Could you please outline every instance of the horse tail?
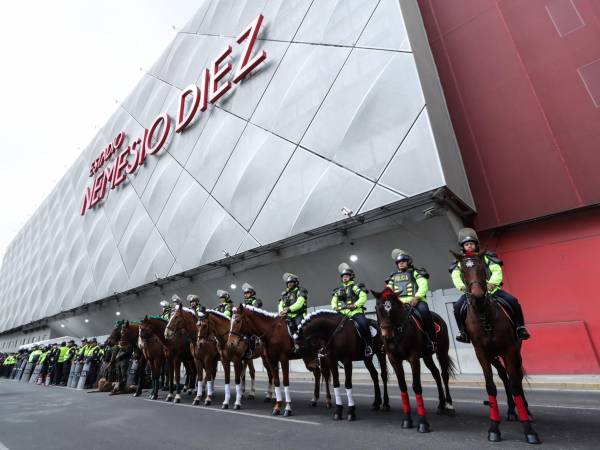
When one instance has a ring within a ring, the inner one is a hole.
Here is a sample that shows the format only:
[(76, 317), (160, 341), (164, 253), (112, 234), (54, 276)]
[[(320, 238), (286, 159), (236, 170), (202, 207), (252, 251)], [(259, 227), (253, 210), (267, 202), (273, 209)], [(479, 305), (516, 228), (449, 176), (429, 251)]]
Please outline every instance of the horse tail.
[(448, 373), (451, 378), (455, 379), (457, 375), (457, 369), (456, 364), (453, 359), (449, 354), (448, 357)]

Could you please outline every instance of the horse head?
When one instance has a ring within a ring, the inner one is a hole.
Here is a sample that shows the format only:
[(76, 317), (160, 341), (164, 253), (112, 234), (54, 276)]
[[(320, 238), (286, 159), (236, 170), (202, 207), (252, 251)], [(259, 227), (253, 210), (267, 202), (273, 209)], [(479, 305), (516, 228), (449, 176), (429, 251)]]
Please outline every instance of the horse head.
[(122, 349), (126, 349), (132, 346), (133, 344), (130, 334), (130, 324), (128, 320), (123, 322), (120, 326), (120, 337), (118, 342), (118, 346)]
[(148, 342), (154, 335), (153, 328), (149, 325), (149, 321), (147, 316), (145, 316), (140, 325), (139, 330), (139, 338), (141, 338), (144, 342)]
[(116, 322), (114, 327), (109, 336), (105, 342), (108, 346), (113, 346), (118, 344), (121, 338), (121, 327), (124, 322), (124, 320), (120, 320)]
[(480, 308), (487, 302), (487, 276), (485, 263), (483, 257), (486, 252), (485, 248), (477, 252), (473, 252), (465, 254), (460, 254), (453, 251), (450, 251), (460, 264), (461, 276), (465, 286), (465, 293), (469, 302), (475, 307)]
[(230, 329), (226, 345), (229, 350), (234, 352), (239, 347), (240, 343), (245, 337), (244, 331), (246, 319), (246, 309), (242, 303), (237, 307), (233, 308), (233, 313), (231, 318), (231, 322)]
[(386, 340), (391, 340), (397, 338), (396, 332), (400, 332), (405, 321), (408, 316), (405, 307), (398, 297), (398, 294), (393, 291), (389, 286), (386, 286), (382, 292), (371, 291), (376, 299), (375, 309), (382, 337)]

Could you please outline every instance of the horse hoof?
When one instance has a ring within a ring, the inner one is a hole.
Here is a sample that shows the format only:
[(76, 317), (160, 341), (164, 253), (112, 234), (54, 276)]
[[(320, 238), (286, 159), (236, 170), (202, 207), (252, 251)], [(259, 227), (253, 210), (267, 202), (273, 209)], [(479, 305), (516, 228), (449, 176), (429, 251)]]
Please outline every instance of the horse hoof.
[(165, 400), (166, 402), (170, 402), (174, 399), (172, 397), (168, 396), (167, 396)]
[(239, 410), (241, 409), (241, 405), (237, 404), (235, 404), (233, 408), (235, 410)]
[(317, 406), (317, 402), (314, 400), (312, 400), (309, 402), (309, 406), (314, 407), (316, 407)]
[(540, 444), (542, 443), (537, 434), (538, 433), (532, 432), (534, 433), (526, 434), (525, 433), (526, 441), (529, 444)]
[(389, 412), (391, 409), (389, 404), (385, 404), (383, 405), (381, 410), (384, 412)]
[(326, 409), (330, 409), (332, 408), (332, 404), (331, 401), (326, 401), (325, 406)]
[(381, 409), (379, 404), (373, 404), (370, 409), (372, 411), (379, 411)]
[(342, 420), (343, 416), (343, 406), (341, 405), (336, 405), (336, 408), (333, 416), (333, 420), (338, 421), (338, 420)]
[(222, 409), (224, 410), (229, 409), (229, 405), (225, 403), (223, 404), (222, 405)]
[(272, 398), (268, 397), (265, 397), (264, 399), (264, 403), (271, 403), (273, 401)]
[(204, 406), (211, 406), (212, 402), (211, 400), (206, 400), (205, 399)]
[(412, 419), (403, 419), (401, 423), (401, 428), (404, 429), (409, 429), (413, 427), (413, 424)]
[(499, 442), (503, 439), (501, 439), (501, 435), (499, 431), (498, 432), (494, 431), (488, 431), (488, 441), (491, 442)]
[(200, 403), (200, 399), (194, 399), (194, 401), (192, 403), (193, 406), (198, 406)]
[(141, 396), (141, 392), (135, 392), (133, 396), (136, 397), (137, 397)]
[(421, 422), (419, 422), (417, 429), (418, 432), (421, 433), (428, 433), (430, 432), (430, 428), (428, 423), (425, 421)]
[(177, 404), (181, 402), (181, 399), (177, 398), (174, 400), (174, 404), (175, 403)]
[(292, 416), (292, 410), (290, 410), (286, 409), (285, 411), (284, 409), (284, 417), (288, 417)]
[(251, 394), (247, 396), (248, 401), (249, 400), (253, 400), (255, 399), (255, 395), (253, 394)]
[(350, 421), (355, 421), (356, 419), (355, 406), (352, 406), (348, 408), (347, 420)]
[(281, 413), (282, 412), (278, 409), (273, 409), (272, 414), (274, 416), (279, 416)]

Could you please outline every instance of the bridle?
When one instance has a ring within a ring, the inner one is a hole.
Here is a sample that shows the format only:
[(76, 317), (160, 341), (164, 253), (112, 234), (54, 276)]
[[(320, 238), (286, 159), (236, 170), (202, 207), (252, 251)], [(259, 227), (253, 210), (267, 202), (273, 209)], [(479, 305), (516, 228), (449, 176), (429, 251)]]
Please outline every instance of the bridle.
[[(388, 323), (387, 324), (382, 321), (377, 321), (379, 322), (379, 326), (382, 330), (390, 330), (391, 336), (386, 336), (382, 335), (385, 341), (390, 342), (396, 343), (401, 340), (401, 335), (404, 333), (405, 329), (404, 325), (405, 321), (398, 325), (395, 325), (391, 316), (393, 305), (392, 307), (394, 301), (399, 302), (397, 298), (388, 298), (383, 299), (383, 305), (378, 305), (378, 317), (384, 314), (379, 310), (383, 309), (385, 312), (385, 317)], [(404, 308), (404, 305), (401, 304), (398, 306)], [(390, 302), (388, 306), (388, 302)]]

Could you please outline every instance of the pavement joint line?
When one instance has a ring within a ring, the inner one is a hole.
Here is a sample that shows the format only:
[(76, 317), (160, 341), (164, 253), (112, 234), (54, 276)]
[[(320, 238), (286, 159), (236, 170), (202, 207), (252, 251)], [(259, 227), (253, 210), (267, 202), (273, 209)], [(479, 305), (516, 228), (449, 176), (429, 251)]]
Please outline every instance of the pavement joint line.
[(234, 414), (235, 415), (243, 415), (258, 418), (278, 421), (283, 422), (290, 422), (316, 426), (320, 426), (322, 423), (303, 420), (287, 418), (283, 418), (278, 416), (269, 416), (265, 415), (227, 409), (227, 410), (204, 407), (205, 406), (195, 406), (181, 403), (177, 404), (158, 400), (142, 399), (144, 401), (157, 404), (161, 404), (173, 407), (178, 406), (192, 408), (198, 410), (214, 412)]

